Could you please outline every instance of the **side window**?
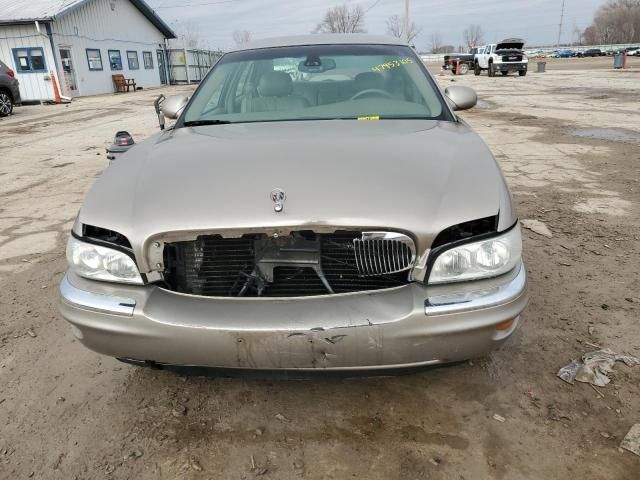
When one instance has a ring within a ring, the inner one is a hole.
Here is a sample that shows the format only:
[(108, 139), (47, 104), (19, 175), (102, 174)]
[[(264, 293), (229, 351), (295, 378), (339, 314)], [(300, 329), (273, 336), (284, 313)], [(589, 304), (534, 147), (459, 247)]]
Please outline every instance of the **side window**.
[(92, 71), (99, 71), (103, 70), (103, 67), (101, 55), (101, 51), (98, 49), (86, 49), (86, 52), (89, 70)]
[(16, 67), (16, 71), (21, 73), (42, 72), (46, 72), (46, 66), (44, 58), (44, 53), (42, 48), (38, 47), (36, 48), (23, 48), (13, 49), (13, 53)]
[(139, 64), (138, 55), (137, 51), (127, 51), (127, 57), (129, 70), (135, 70), (139, 69)]
[(122, 70), (122, 65), (121, 52), (118, 50), (109, 50), (108, 53), (109, 61), (110, 65), (110, 69), (114, 71)]
[(147, 69), (152, 69), (154, 68), (153, 64), (153, 60), (152, 53), (148, 51), (144, 51), (143, 54), (143, 60), (144, 68)]

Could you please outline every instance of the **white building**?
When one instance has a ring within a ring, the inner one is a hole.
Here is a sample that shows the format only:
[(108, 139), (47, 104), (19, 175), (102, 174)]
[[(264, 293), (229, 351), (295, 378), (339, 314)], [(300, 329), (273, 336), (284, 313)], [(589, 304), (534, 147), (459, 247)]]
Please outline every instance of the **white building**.
[(115, 92), (112, 75), (121, 74), (126, 78), (133, 78), (140, 88), (156, 87), (169, 82), (166, 64), (166, 39), (176, 38), (174, 32), (143, 0), (0, 0), (0, 59), (15, 71), (23, 101), (42, 101), (55, 99), (53, 80), (55, 79), (62, 95), (71, 97)]

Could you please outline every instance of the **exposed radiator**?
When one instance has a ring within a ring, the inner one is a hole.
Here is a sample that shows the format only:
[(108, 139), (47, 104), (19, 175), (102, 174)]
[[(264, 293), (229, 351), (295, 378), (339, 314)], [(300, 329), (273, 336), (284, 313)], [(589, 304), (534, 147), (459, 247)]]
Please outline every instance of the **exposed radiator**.
[(312, 296), (373, 290), (400, 286), (408, 283), (408, 272), (412, 267), (415, 260), (415, 248), (412, 240), (405, 235), (386, 232), (338, 232), (331, 234), (316, 234), (312, 232), (297, 232), (288, 237), (272, 238), (265, 235), (247, 235), (240, 238), (223, 238), (217, 235), (203, 235), (194, 240), (169, 243), (165, 245), (165, 281), (169, 290), (197, 295), (232, 297), (255, 297)]

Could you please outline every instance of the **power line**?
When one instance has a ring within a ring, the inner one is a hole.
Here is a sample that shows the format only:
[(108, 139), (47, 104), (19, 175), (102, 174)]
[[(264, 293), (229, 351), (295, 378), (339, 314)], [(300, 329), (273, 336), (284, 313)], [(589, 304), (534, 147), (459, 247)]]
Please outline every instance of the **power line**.
[(382, 0), (377, 0), (367, 8), (364, 11), (364, 13), (366, 13), (368, 12), (377, 5)]

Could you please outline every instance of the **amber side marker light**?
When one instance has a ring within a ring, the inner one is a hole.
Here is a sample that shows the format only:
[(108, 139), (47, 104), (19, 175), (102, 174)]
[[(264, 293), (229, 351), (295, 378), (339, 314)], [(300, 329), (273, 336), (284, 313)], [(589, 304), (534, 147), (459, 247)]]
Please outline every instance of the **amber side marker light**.
[(517, 319), (512, 319), (501, 323), (496, 326), (496, 329), (500, 331), (505, 331), (509, 330), (515, 321)]

